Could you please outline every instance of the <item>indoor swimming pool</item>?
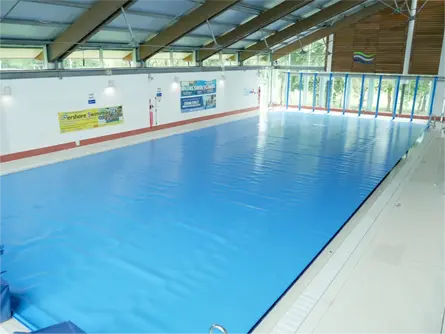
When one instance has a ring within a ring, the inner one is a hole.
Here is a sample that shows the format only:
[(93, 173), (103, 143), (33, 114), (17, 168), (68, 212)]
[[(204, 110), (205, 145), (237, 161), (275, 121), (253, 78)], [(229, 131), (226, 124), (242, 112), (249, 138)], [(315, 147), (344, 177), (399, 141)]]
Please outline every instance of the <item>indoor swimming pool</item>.
[(3, 277), (9, 282), (14, 299), (15, 317), (33, 329), (43, 327), (69, 319), (88, 333), (179, 333), (205, 333), (213, 323), (221, 324), (230, 333), (248, 333), (323, 249), (422, 134), (426, 125), (381, 119), (288, 112), (272, 112), (265, 116), (248, 118), (8, 175), (1, 176), (1, 235), (5, 250), (2, 260)]

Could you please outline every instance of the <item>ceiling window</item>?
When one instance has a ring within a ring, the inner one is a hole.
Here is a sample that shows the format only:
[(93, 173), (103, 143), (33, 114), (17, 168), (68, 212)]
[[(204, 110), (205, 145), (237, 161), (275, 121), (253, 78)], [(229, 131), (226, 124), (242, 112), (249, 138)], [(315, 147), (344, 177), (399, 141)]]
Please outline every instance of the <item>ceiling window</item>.
[(132, 57), (132, 50), (111, 50), (89, 49), (79, 50), (73, 52), (63, 60), (63, 67), (66, 69), (81, 69), (108, 68), (131, 67)]
[(72, 69), (93, 68), (103, 68), (102, 63), (100, 57), (100, 50), (80, 50), (73, 52), (67, 57), (63, 60), (63, 67), (66, 69)]
[(252, 57), (244, 61), (243, 64), (245, 66), (265, 66), (270, 65), (269, 56), (270, 55), (262, 55), (258, 54), (258, 55)]
[(0, 50), (0, 70), (41, 70), (45, 69), (45, 66), (43, 54), (43, 48), (10, 48), (2, 47)]
[(237, 57), (236, 53), (223, 53), (221, 54), (215, 54), (208, 58), (203, 61), (203, 66), (210, 66), (208, 67), (217, 66), (237, 66), (238, 62), (237, 61)]
[(175, 67), (194, 66), (195, 64), (193, 52), (186, 52), (173, 51), (169, 52), (161, 52), (148, 59), (146, 63), (147, 67), (169, 67), (173, 66)]

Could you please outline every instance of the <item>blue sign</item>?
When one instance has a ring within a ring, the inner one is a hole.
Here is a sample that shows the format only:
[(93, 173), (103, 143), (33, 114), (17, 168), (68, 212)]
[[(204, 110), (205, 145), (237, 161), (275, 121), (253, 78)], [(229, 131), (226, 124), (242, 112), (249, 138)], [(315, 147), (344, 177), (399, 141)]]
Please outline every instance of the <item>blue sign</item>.
[(181, 81), (181, 96), (194, 96), (199, 95), (212, 94), (216, 93), (216, 79), (209, 81), (200, 80), (190, 81)]
[(211, 109), (216, 108), (216, 94), (213, 94), (209, 95), (191, 97), (181, 98), (181, 112), (191, 112), (195, 111)]
[(94, 99), (90, 99), (92, 100), (88, 100), (88, 104), (95, 104), (96, 102), (96, 100)]

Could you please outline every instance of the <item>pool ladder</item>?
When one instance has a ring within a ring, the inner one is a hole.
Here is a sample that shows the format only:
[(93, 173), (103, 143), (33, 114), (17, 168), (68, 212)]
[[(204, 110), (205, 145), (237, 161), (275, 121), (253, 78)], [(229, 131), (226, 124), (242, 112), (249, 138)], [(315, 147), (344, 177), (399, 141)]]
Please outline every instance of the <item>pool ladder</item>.
[[(212, 324), (212, 325), (209, 330), (209, 334), (215, 334), (219, 333), (228, 334), (227, 330), (222, 326), (217, 324)], [(215, 332), (216, 329), (219, 332)]]

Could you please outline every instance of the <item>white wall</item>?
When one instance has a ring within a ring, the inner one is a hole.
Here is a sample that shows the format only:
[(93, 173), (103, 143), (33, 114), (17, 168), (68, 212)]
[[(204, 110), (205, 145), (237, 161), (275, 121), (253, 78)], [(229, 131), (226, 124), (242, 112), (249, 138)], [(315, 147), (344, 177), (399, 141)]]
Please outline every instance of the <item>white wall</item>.
[[(116, 76), (100, 76), (30, 79), (2, 80), (1, 87), (10, 86), (12, 95), (9, 99), (1, 98), (1, 155), (18, 152), (116, 133), (149, 127), (149, 98), (153, 99), (156, 95), (157, 88), (161, 88), (163, 96), (158, 106), (158, 124), (162, 124), (219, 113), (254, 107), (258, 105), (257, 95), (244, 95), (244, 88), (257, 89), (261, 82), (255, 70), (248, 71), (234, 71), (226, 72), (224, 85), (220, 84), (221, 72), (154, 74), (150, 81), (147, 74), (124, 75)], [(58, 119), (58, 113), (110, 106), (123, 105), (124, 123), (122, 124), (75, 132), (60, 134)], [(176, 75), (181, 80), (217, 80), (217, 108), (208, 110), (185, 113), (180, 112), (180, 88), (173, 89), (172, 84)], [(114, 80), (116, 88), (112, 96), (105, 92), (109, 80)], [(88, 105), (88, 94), (94, 94), (96, 104)]]
[[(8, 133), (6, 127), (5, 113), (4, 111), (3, 104), (1, 103), (3, 98), (4, 97), (0, 96), (0, 155), (4, 154), (4, 152), (8, 152), (9, 148), (9, 142)], [(0, 92), (2, 91), (0, 88)]]

